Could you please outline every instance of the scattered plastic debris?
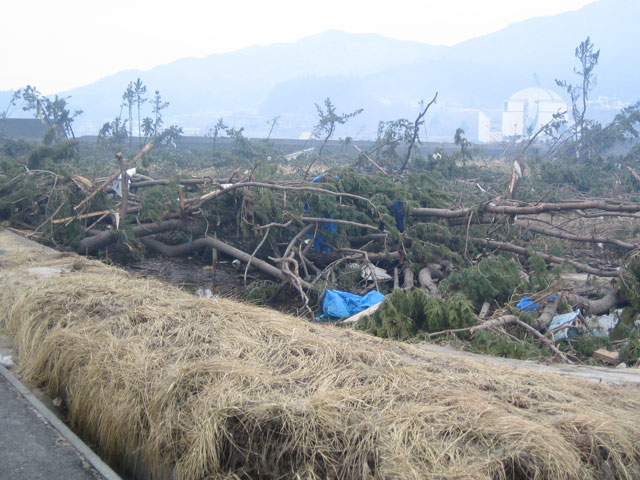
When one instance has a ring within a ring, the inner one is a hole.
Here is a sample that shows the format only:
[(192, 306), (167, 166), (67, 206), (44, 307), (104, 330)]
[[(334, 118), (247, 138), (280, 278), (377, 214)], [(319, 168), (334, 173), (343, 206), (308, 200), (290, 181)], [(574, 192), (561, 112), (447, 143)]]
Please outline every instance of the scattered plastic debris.
[[(122, 175), (120, 175), (111, 182), (110, 188), (115, 192), (117, 196), (122, 197)], [(130, 180), (131, 176), (136, 175), (136, 168), (135, 167), (126, 170), (128, 186), (130, 186), (131, 181)]]
[(386, 270), (375, 266), (372, 267), (368, 265), (361, 267), (358, 263), (354, 263), (349, 265), (348, 264), (348, 268), (356, 270), (361, 268), (361, 277), (368, 281), (387, 281), (392, 280), (392, 276), (389, 275)]
[(604, 337), (608, 337), (611, 330), (613, 330), (618, 324), (623, 311), (623, 309), (618, 309), (609, 314), (598, 316), (589, 316), (586, 320), (593, 336)]
[(579, 332), (574, 328), (569, 327), (575, 325), (575, 321), (580, 313), (579, 309), (575, 311), (553, 317), (553, 318), (548, 330), (553, 333), (553, 337), (554, 341), (557, 341), (571, 337), (576, 336)]
[(538, 310), (540, 309), (540, 305), (529, 299), (529, 297), (525, 295), (521, 300), (521, 301), (517, 303), (516, 307), (519, 309), (523, 311), (529, 311)]
[(14, 363), (11, 355), (8, 355), (4, 356), (0, 355), (0, 365), (4, 366), (6, 368), (12, 368), (14, 365)]
[(209, 289), (201, 288), (201, 287), (196, 290), (196, 296), (210, 299), (214, 297), (212, 291)]
[(347, 318), (357, 313), (383, 301), (385, 296), (376, 290), (370, 292), (363, 296), (353, 294), (346, 292), (335, 290), (326, 289), (322, 304), (322, 310), (324, 315), (335, 318)]

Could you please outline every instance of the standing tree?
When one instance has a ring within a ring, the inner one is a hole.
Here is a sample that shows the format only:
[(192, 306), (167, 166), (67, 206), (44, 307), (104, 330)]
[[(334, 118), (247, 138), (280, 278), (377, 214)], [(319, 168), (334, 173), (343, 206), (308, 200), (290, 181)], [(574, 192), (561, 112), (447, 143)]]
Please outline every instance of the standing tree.
[(350, 113), (339, 115), (335, 113), (335, 107), (329, 98), (327, 98), (324, 103), (326, 108), (326, 112), (317, 104), (315, 104), (319, 118), (318, 122), (314, 128), (313, 135), (317, 138), (324, 138), (318, 153), (308, 166), (304, 176), (306, 178), (312, 166), (315, 162), (321, 156), (328, 141), (333, 135), (337, 126), (345, 124), (350, 119), (360, 114), (363, 110), (362, 108)]
[(574, 73), (580, 77), (581, 80), (579, 85), (570, 84), (567, 80), (560, 80), (556, 79), (556, 84), (565, 89), (570, 97), (572, 105), (572, 112), (575, 124), (573, 128), (576, 145), (575, 153), (577, 158), (580, 158), (580, 153), (582, 145), (582, 139), (586, 125), (585, 118), (589, 93), (596, 85), (596, 76), (594, 72), (599, 60), (600, 50), (594, 51), (594, 47), (588, 36), (575, 50), (575, 57), (580, 61), (580, 68), (574, 68)]
[(40, 94), (36, 88), (29, 85), (24, 90), (21, 96), (26, 104), (23, 108), (24, 111), (32, 111), (35, 117), (38, 118), (48, 127), (43, 140), (45, 144), (50, 144), (75, 137), (72, 127), (72, 124), (75, 118), (82, 113), (82, 110), (75, 110), (72, 114), (68, 107), (67, 101), (69, 97), (58, 97), (56, 94), (53, 100)]
[(212, 138), (213, 146), (213, 152), (215, 155), (216, 149), (216, 142), (220, 132), (228, 129), (229, 128), (224, 122), (221, 117), (214, 126), (209, 129), (206, 135), (207, 137)]
[(126, 124), (126, 120), (122, 121), (120, 115), (111, 122), (104, 123), (98, 134), (98, 144), (99, 144), (105, 147), (111, 147), (118, 151), (122, 149), (125, 145), (126, 139), (128, 137), (128, 133)]
[(418, 139), (420, 127), (424, 124), (424, 118), (428, 110), (437, 100), (438, 92), (436, 92), (432, 100), (424, 107), (424, 102), (420, 102), (420, 110), (418, 115), (414, 123), (409, 141), (406, 155), (405, 160), (400, 170), (400, 173), (404, 172), (411, 158), (412, 151), (415, 144), (420, 139)]
[[(147, 89), (139, 77), (133, 85), (133, 91), (137, 107), (138, 134), (140, 143), (142, 141), (141, 122), (141, 105), (148, 100), (143, 96), (146, 92)], [(142, 148), (142, 143), (139, 144), (140, 148)]]
[(176, 125), (172, 125), (166, 129), (161, 133), (160, 138), (160, 143), (164, 143), (168, 146), (172, 146), (175, 150), (184, 130)]
[(123, 103), (122, 105), (128, 107), (129, 129), (129, 148), (132, 149), (132, 138), (133, 112), (133, 108), (135, 97), (135, 92), (132, 81), (130, 82), (122, 96)]
[(408, 145), (413, 135), (413, 125), (408, 119), (404, 118), (390, 121), (379, 121), (378, 126), (374, 149), (376, 160), (382, 161), (387, 165), (397, 167), (404, 158), (404, 151), (401, 154), (398, 147)]
[(457, 128), (454, 137), (454, 142), (456, 146), (460, 146), (461, 151), (460, 152), (460, 156), (462, 160), (464, 166), (466, 166), (466, 161), (471, 159), (470, 145), (471, 145), (464, 135), (464, 129), (460, 128)]
[(142, 121), (142, 130), (144, 137), (144, 143), (146, 144), (150, 138), (154, 135), (154, 124), (153, 120), (149, 117), (145, 117)]
[(156, 90), (152, 101), (153, 106), (152, 111), (154, 115), (154, 120), (153, 127), (154, 125), (153, 135), (157, 136), (159, 131), (162, 127), (163, 121), (161, 112), (169, 106), (169, 102), (164, 102), (160, 94), (159, 90)]

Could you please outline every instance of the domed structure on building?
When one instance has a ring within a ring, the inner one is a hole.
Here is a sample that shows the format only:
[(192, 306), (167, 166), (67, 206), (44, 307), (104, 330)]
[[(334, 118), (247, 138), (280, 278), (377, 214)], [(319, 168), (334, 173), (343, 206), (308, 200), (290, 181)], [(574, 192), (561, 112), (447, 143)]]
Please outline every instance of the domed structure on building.
[(543, 126), (552, 120), (554, 114), (564, 113), (566, 119), (568, 106), (566, 101), (558, 94), (548, 89), (536, 87), (521, 89), (504, 102), (504, 110), (502, 116), (502, 137), (528, 137), (534, 134)]

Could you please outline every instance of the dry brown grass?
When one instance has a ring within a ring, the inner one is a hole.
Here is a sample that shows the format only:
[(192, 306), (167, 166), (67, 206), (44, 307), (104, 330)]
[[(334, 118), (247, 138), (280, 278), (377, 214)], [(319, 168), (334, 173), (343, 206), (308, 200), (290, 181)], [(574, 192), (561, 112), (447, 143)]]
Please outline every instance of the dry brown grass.
[[(14, 336), (23, 378), (64, 399), (73, 426), (98, 443), (105, 456), (116, 462), (135, 451), (148, 471), (175, 471), (177, 478), (289, 478), (504, 479), (511, 478), (568, 479), (640, 478), (640, 393), (627, 387), (612, 388), (557, 376), (523, 372), (421, 351), (410, 346), (307, 322), (275, 312), (222, 299), (204, 300), (157, 282), (137, 279), (119, 270), (72, 256), (32, 257), (0, 256), (0, 323)], [(57, 278), (34, 278), (25, 273), (29, 267), (63, 263), (68, 272)]]

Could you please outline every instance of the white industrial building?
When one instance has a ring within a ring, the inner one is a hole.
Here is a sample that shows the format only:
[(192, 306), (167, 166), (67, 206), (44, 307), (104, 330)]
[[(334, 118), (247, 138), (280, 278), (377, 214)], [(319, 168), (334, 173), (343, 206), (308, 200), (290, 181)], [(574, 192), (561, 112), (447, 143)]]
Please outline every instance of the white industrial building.
[(485, 143), (500, 141), (501, 137), (500, 132), (492, 130), (490, 118), (484, 112), (474, 109), (453, 108), (442, 111), (435, 111), (427, 120), (427, 124), (426, 128), (429, 133), (429, 141), (452, 142), (457, 128), (463, 128), (466, 138), (474, 142)]
[(501, 131), (503, 138), (514, 137), (528, 137), (534, 134), (543, 126), (552, 120), (554, 114), (564, 112), (567, 119), (568, 104), (556, 93), (547, 89), (535, 87), (521, 90), (517, 92), (504, 102), (504, 110), (502, 114), (502, 126)]

